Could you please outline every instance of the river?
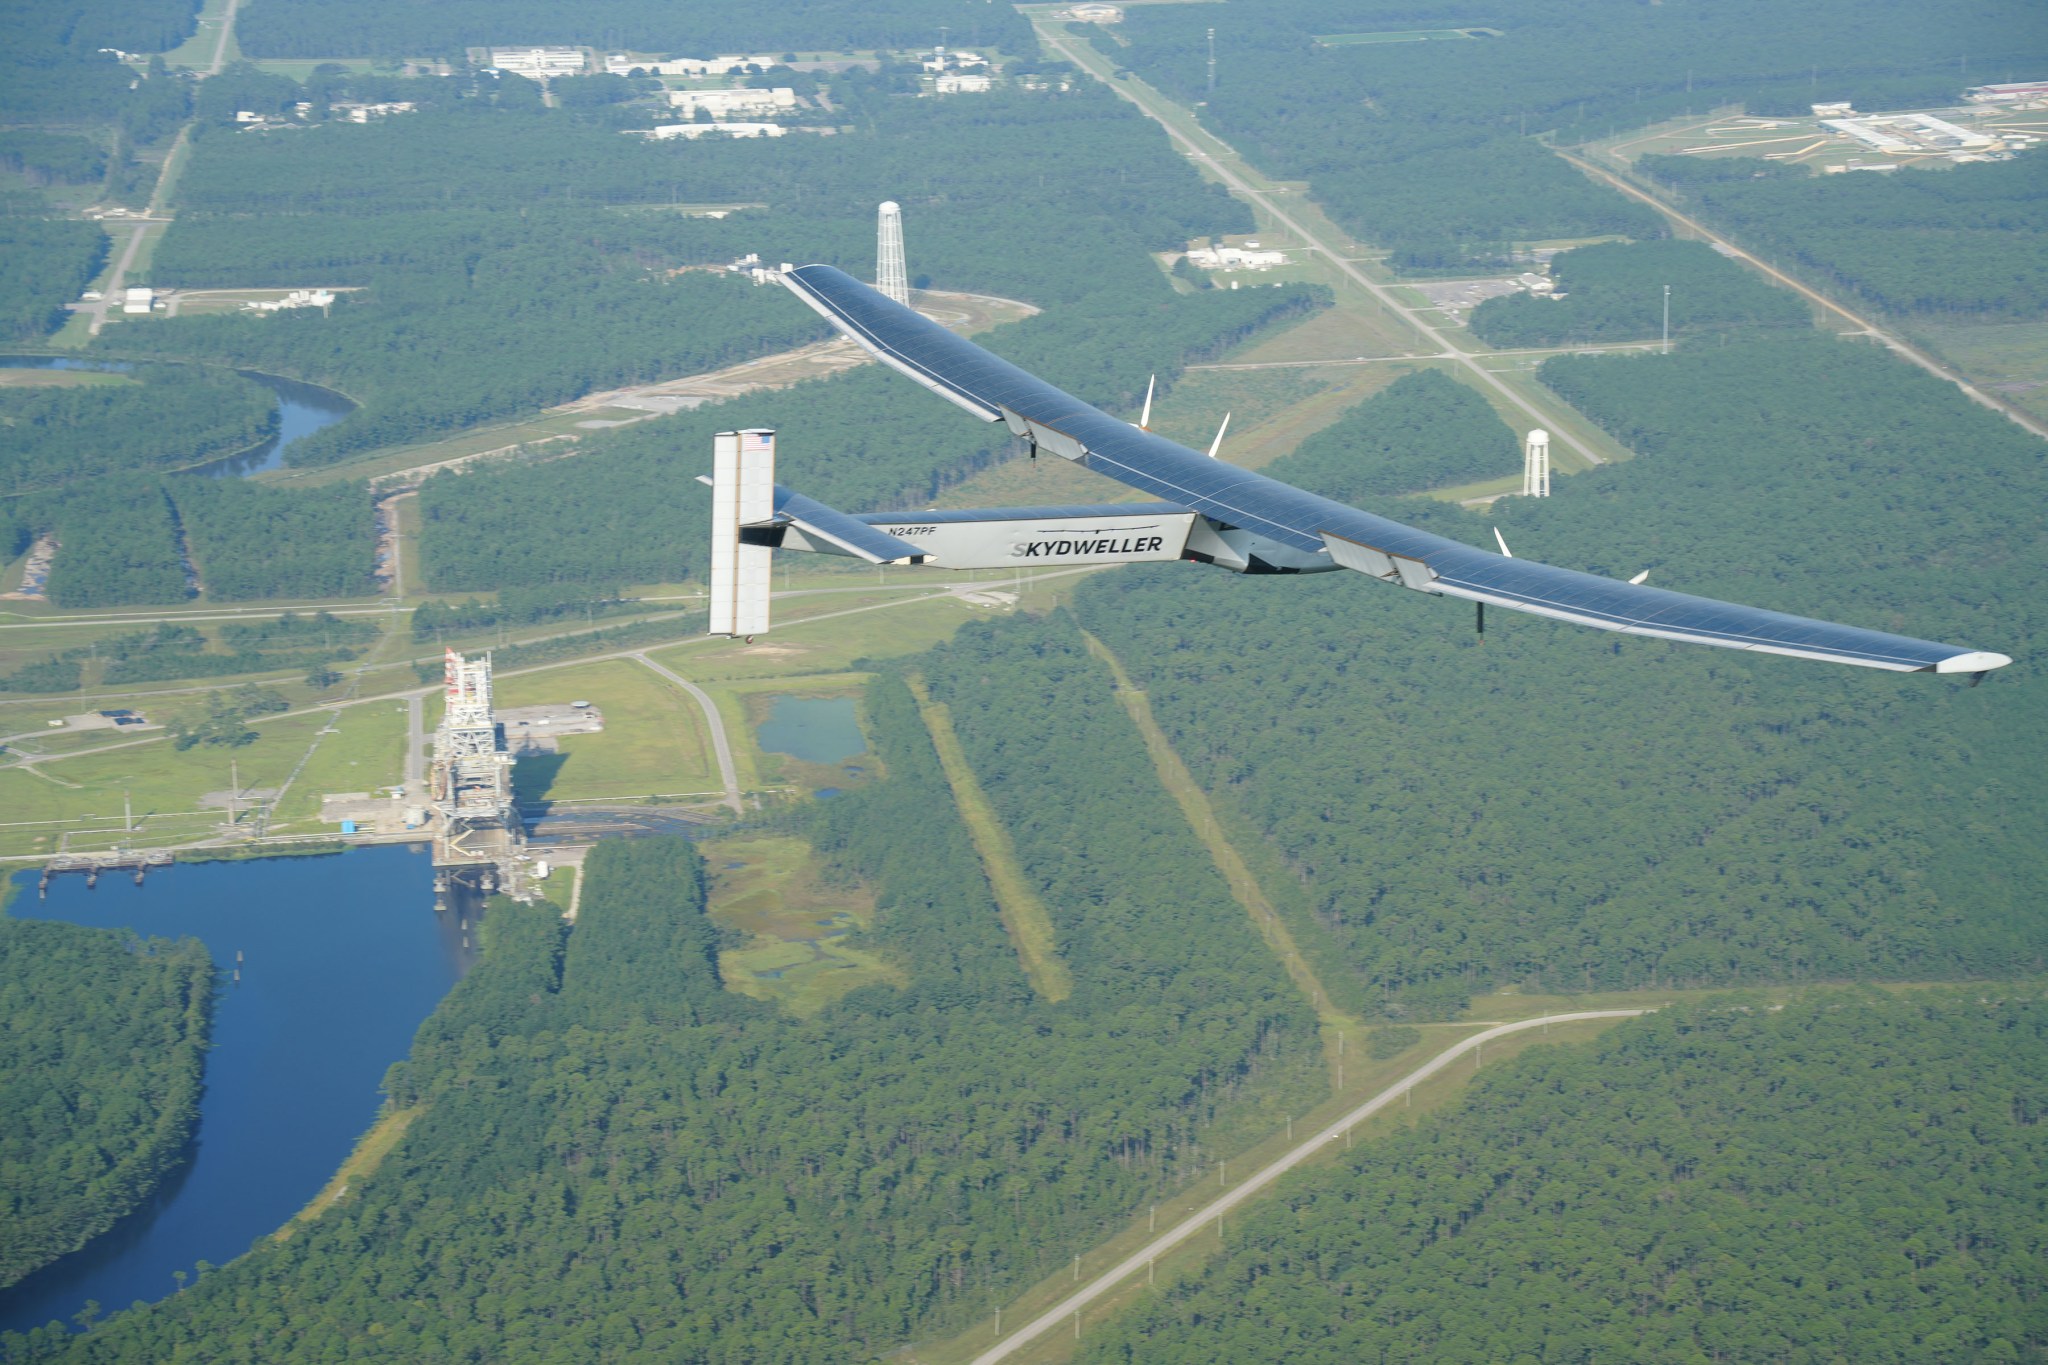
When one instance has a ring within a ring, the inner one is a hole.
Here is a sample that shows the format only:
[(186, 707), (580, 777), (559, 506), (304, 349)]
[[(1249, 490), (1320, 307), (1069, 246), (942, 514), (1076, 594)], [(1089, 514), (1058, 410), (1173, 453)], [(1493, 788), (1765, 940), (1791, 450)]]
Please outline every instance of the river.
[[(284, 452), (292, 443), (335, 422), (355, 410), (356, 404), (341, 394), (319, 386), (251, 370), (237, 370), (239, 374), (269, 389), (277, 398), (277, 428), (270, 438), (252, 449), (194, 466), (188, 472), (218, 477), (247, 477), (282, 465)], [(121, 372), (132, 368), (130, 363), (48, 355), (0, 355), (0, 368), (78, 370)]]
[(194, 1154), (147, 1205), (93, 1243), (0, 1293), (0, 1329), (18, 1331), (70, 1318), (90, 1299), (111, 1310), (163, 1297), (178, 1288), (172, 1272), (226, 1263), (281, 1226), (319, 1192), (378, 1113), (381, 1077), (409, 1051), (414, 1032), (469, 965), (458, 908), (437, 916), (433, 906), (432, 871), (424, 848), (384, 846), (336, 855), (178, 866), (151, 874), (141, 889), (117, 873), (89, 891), (82, 876), (59, 876), (38, 902), (33, 871), (20, 873), (11, 915), (202, 940), (221, 972)]

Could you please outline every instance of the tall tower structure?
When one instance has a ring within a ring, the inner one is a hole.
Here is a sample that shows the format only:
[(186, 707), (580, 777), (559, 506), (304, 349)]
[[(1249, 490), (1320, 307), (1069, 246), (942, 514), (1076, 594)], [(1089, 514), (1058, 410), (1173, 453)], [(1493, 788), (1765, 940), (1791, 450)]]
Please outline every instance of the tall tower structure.
[(1216, 78), (1215, 32), (1213, 27), (1207, 30), (1208, 53), (1207, 60), (1207, 80), (1206, 84), (1207, 94), (1211, 96), (1215, 93)]
[(886, 201), (878, 207), (878, 255), (876, 285), (878, 291), (899, 304), (908, 304), (908, 285), (902, 233), (900, 205), (893, 201)]
[(512, 759), (494, 715), (490, 656), (467, 657), (450, 648), (444, 658), (445, 712), (436, 736), (430, 778), (431, 801), (439, 818), (433, 846), (437, 893), (445, 890), (452, 875), (467, 868), (481, 875), (485, 890), (514, 889), (517, 856), (524, 841), (524, 829), (512, 794)]
[(1549, 438), (1547, 431), (1537, 428), (1529, 432), (1526, 439), (1523, 495), (1534, 497), (1549, 497), (1551, 492)]

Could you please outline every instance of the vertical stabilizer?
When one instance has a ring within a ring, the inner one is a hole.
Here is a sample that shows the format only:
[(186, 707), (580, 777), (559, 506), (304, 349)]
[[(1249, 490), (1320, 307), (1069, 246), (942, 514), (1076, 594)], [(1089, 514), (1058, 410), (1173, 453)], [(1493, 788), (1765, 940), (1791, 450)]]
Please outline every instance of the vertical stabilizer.
[(748, 637), (769, 630), (769, 597), (772, 551), (768, 546), (743, 543), (743, 527), (766, 525), (773, 520), (775, 432), (757, 429), (715, 434), (712, 491), (711, 584), (709, 634)]

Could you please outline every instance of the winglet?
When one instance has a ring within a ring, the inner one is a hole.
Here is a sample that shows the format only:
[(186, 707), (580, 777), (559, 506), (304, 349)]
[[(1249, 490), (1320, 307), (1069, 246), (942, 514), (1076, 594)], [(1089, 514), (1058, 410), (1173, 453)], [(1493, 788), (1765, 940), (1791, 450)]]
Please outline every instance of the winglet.
[(1156, 373), (1148, 381), (1148, 386), (1139, 421), (1136, 425), (1141, 430), (1149, 431), (1149, 424), (1156, 384)]
[(1227, 411), (1223, 420), (1208, 452), (1209, 458), (1214, 459), (1220, 458), (1220, 450), (1231, 419), (1231, 414)]

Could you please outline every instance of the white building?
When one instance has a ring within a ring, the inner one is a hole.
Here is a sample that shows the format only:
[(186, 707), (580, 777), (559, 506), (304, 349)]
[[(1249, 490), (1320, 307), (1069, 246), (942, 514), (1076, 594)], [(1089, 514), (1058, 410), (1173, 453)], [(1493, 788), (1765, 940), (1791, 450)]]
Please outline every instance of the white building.
[(993, 78), (984, 74), (949, 74), (937, 76), (935, 83), (936, 94), (977, 93), (986, 92), (992, 89)]
[(1815, 103), (1811, 105), (1813, 116), (1817, 118), (1847, 118), (1855, 116), (1852, 103), (1847, 101), (1835, 102)]
[(147, 314), (151, 312), (154, 299), (154, 291), (148, 287), (129, 287), (124, 290), (123, 314)]
[(248, 302), (243, 306), (251, 311), (272, 312), (310, 307), (326, 308), (335, 301), (336, 295), (331, 291), (324, 289), (300, 289), (291, 291), (283, 298)]
[(1074, 6), (1066, 12), (1065, 17), (1074, 21), (1105, 24), (1119, 24), (1123, 18), (1123, 11), (1115, 5), (1103, 3), (1083, 3)]
[(1220, 270), (1250, 269), (1261, 270), (1284, 264), (1286, 260), (1285, 252), (1249, 249), (1225, 246), (1191, 248), (1186, 254), (1191, 265), (1204, 269)]
[(331, 116), (351, 122), (361, 124), (386, 116), (416, 112), (417, 103), (409, 101), (396, 102), (367, 103), (353, 102), (335, 102), (329, 106)]
[(490, 49), (491, 64), (497, 69), (541, 80), (561, 76), (581, 74), (587, 67), (586, 57), (581, 49), (562, 47), (506, 47)]
[(792, 87), (780, 87), (771, 89), (734, 88), (701, 90), (679, 90), (667, 92), (671, 106), (688, 117), (701, 109), (714, 118), (725, 118), (741, 114), (771, 114), (793, 110), (799, 103)]
[(1851, 119), (1824, 119), (1821, 125), (1851, 137), (1872, 149), (1892, 154), (1949, 153), (1995, 149), (2002, 145), (1997, 138), (1967, 129), (1928, 114), (1874, 115)]
[(638, 135), (654, 140), (666, 140), (675, 138), (694, 139), (717, 133), (737, 138), (780, 137), (787, 135), (788, 129), (783, 125), (758, 122), (726, 122), (696, 123), (658, 125), (650, 130), (640, 130)]

